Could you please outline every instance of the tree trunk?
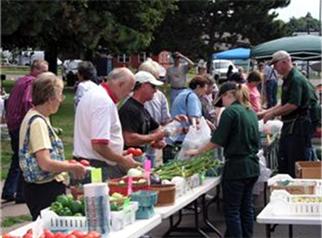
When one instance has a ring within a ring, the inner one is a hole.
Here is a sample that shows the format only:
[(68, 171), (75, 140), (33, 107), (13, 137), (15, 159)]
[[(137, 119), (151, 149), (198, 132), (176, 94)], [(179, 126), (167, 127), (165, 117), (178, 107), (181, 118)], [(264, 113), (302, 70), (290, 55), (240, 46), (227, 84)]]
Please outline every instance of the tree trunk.
[(55, 73), (57, 76), (57, 59), (58, 53), (57, 55), (57, 50), (56, 48), (52, 48), (50, 49), (46, 49), (45, 52), (45, 59), (49, 64), (49, 71)]

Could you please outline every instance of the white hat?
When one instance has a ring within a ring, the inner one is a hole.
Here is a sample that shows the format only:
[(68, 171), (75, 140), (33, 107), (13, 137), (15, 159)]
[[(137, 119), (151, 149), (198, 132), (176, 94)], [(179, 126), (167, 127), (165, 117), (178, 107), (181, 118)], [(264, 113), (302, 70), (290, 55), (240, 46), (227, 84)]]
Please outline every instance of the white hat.
[(163, 82), (157, 80), (151, 73), (144, 71), (140, 71), (135, 74), (135, 81), (141, 83), (151, 83), (152, 85), (159, 86), (163, 85)]
[(273, 64), (281, 60), (290, 58), (290, 57), (289, 53), (283, 50), (281, 50), (276, 52), (272, 55), (272, 59), (270, 63), (271, 64)]

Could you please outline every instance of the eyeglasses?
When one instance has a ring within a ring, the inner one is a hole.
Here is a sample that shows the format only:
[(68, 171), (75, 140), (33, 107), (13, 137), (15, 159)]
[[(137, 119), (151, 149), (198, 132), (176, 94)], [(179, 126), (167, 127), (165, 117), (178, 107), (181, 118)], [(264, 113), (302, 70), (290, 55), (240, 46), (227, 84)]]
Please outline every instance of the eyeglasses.
[(156, 87), (157, 86), (150, 83), (148, 83), (154, 90)]

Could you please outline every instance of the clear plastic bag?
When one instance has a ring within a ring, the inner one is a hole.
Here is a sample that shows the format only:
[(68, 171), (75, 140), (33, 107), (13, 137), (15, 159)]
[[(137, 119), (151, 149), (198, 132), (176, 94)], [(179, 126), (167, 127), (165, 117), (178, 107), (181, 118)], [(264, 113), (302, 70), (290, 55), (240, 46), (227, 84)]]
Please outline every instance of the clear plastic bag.
[(173, 142), (175, 142), (178, 136), (182, 130), (182, 126), (181, 123), (175, 120), (173, 120), (173, 121), (169, 123), (165, 126), (164, 125), (164, 129), (169, 135), (169, 139)]

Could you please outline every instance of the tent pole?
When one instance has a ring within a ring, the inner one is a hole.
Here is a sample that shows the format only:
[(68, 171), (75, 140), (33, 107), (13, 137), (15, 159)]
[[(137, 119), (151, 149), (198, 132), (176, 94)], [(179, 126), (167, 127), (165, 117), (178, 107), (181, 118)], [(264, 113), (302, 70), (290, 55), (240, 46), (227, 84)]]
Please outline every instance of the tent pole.
[(307, 79), (309, 79), (309, 60), (308, 61), (307, 59), (306, 64), (307, 62), (306, 67)]

